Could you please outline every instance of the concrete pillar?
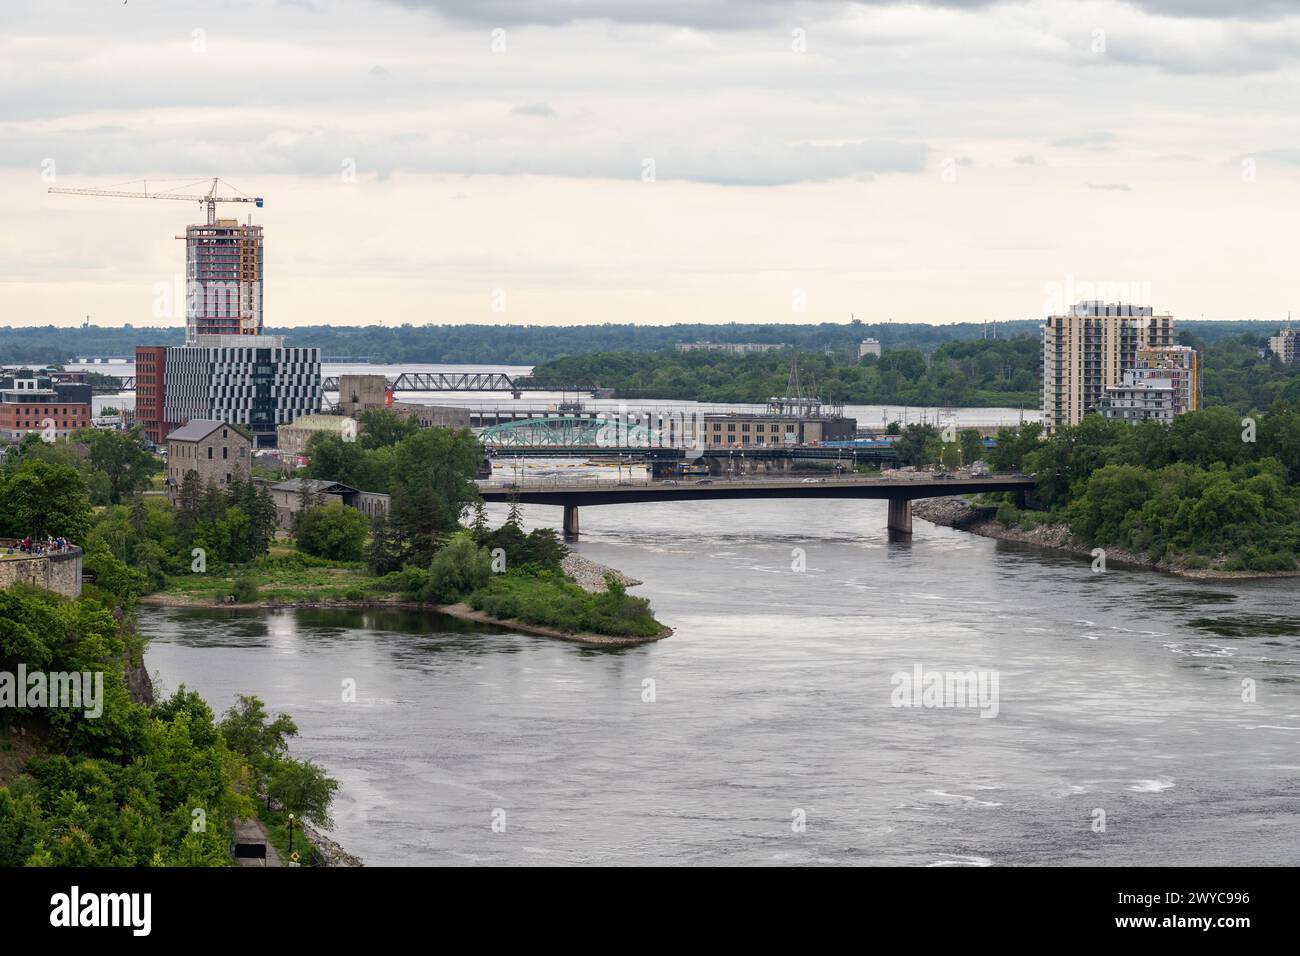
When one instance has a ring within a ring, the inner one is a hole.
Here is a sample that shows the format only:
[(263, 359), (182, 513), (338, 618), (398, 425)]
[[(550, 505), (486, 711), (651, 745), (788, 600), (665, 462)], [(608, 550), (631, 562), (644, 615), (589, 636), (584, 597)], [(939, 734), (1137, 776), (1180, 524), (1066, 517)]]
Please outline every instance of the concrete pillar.
[(563, 537), (567, 540), (576, 540), (579, 536), (579, 518), (578, 505), (563, 505)]
[(912, 532), (912, 512), (910, 499), (900, 498), (889, 498), (888, 503), (887, 529), (892, 533), (911, 536)]

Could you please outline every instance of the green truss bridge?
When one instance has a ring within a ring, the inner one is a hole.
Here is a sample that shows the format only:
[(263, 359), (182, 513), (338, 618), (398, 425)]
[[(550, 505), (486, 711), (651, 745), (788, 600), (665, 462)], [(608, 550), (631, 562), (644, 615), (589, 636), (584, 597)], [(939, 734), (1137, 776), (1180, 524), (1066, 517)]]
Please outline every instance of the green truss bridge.
[(506, 422), (488, 427), (480, 435), (480, 439), (487, 448), (597, 448), (609, 451), (653, 448), (659, 441), (658, 432), (641, 425), (631, 425), (616, 420), (579, 416), (557, 416)]

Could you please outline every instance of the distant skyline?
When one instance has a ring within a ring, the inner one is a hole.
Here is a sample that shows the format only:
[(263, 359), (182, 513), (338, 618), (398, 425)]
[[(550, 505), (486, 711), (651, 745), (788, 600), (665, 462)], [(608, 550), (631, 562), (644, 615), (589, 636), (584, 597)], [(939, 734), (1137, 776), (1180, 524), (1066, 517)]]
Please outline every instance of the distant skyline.
[(1281, 324), (1299, 304), (1292, 235), (1300, 196), (1300, 11), (1280, 1), (1189, 0), (882, 3), (788, 2), (433, 0), (95, 4), (56, 1), (8, 10), (0, 47), (0, 180), (6, 223), (0, 234), (0, 325), (184, 325), (170, 294), (185, 263), (180, 234), (201, 215), (197, 204), (47, 195), (49, 185), (102, 187), (142, 179), (220, 177), (268, 201), (253, 217), (266, 226), (266, 325), (530, 324), (725, 322), (935, 322), (1041, 319), (1056, 301), (1118, 296), (1185, 319), (1251, 319)]

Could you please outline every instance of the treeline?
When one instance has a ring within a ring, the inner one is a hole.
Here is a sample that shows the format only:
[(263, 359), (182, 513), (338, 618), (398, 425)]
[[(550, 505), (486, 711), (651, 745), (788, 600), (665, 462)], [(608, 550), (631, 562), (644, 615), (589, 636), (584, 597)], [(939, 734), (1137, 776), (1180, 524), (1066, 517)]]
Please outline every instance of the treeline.
[[(917, 349), (885, 349), (880, 357), (846, 358), (818, 352), (798, 355), (801, 387), (823, 399), (855, 404), (955, 405), (977, 407), (1034, 407), (1040, 403), (1041, 347), (1037, 339), (1023, 336), (1016, 338), (950, 342), (939, 346), (928, 357)], [(533, 371), (533, 382), (558, 387), (574, 384), (595, 384), (616, 389), (616, 397), (634, 399), (694, 400), (709, 403), (762, 403), (772, 396), (786, 394), (792, 351), (738, 355), (720, 352), (682, 352), (667, 350), (652, 353), (616, 352), (576, 356), (542, 364)]]
[(1021, 513), (1005, 502), (998, 515), (1005, 522), (1030, 526), (1042, 520), (1065, 522), (1084, 544), (1137, 552), (1174, 567), (1256, 571), (1294, 570), (1300, 537), (1300, 406), (1280, 402), (1266, 413), (1244, 416), (1226, 408), (1210, 408), (1184, 415), (1167, 424), (1148, 421), (1134, 426), (1089, 415), (1078, 426), (1062, 428), (1044, 443), (1038, 424), (1000, 431), (990, 462), (998, 470), (1022, 469), (1038, 478), (1037, 511)]

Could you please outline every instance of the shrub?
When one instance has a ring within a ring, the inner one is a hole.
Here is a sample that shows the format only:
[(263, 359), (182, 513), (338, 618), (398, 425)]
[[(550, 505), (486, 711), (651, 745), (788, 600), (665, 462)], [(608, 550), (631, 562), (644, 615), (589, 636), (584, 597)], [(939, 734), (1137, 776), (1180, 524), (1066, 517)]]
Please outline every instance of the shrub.
[(249, 577), (240, 577), (234, 581), (230, 594), (237, 603), (245, 604), (257, 602), (259, 590), (255, 581)]
[(486, 585), (491, 575), (492, 558), (489, 552), (475, 543), (466, 532), (456, 533), (435, 555), (429, 570), (427, 583), (422, 591), (422, 599), (428, 602), (444, 604), (454, 602)]
[(363, 513), (337, 502), (309, 509), (300, 515), (297, 526), (297, 548), (310, 555), (333, 560), (356, 561), (363, 557), (365, 543), (369, 530), (369, 521)]

